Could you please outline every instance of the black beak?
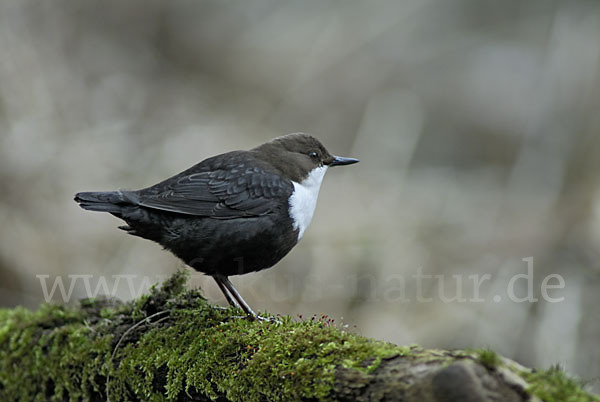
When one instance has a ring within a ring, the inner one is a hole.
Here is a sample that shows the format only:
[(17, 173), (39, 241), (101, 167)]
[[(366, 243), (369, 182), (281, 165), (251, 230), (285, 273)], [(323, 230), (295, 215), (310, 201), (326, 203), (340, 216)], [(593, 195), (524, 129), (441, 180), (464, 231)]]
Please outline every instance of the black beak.
[(350, 158), (344, 157), (334, 156), (334, 157), (333, 161), (328, 165), (331, 166), (337, 166), (348, 165), (353, 164), (359, 162), (359, 160), (354, 158)]

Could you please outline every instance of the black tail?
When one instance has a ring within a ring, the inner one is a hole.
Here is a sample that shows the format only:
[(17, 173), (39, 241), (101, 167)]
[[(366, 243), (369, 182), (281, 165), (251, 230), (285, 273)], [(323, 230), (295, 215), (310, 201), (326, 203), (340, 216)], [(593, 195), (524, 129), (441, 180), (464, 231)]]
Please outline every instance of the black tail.
[(74, 199), (82, 208), (87, 210), (114, 213), (120, 213), (123, 207), (128, 206), (135, 205), (136, 203), (132, 196), (132, 192), (126, 191), (110, 191), (108, 192), (81, 192), (76, 194)]

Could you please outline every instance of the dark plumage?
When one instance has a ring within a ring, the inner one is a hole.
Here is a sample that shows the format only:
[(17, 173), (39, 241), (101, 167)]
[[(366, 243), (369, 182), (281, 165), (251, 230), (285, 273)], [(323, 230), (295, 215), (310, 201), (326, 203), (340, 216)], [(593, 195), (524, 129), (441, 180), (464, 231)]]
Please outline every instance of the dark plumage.
[[(125, 221), (128, 225), (119, 227), (133, 235), (155, 241), (171, 251), (194, 269), (214, 277), (230, 303), (238, 302), (250, 315), (256, 316), (235, 290), (226, 277), (270, 268), (287, 254), (297, 242), (302, 225), (294, 220), (290, 198), (298, 185), (303, 183), (315, 169), (324, 167), (322, 175), (328, 166), (355, 163), (356, 159), (333, 157), (315, 137), (300, 133), (280, 137), (248, 151), (234, 151), (209, 158), (176, 175), (148, 188), (135, 191), (86, 192), (75, 194), (75, 199), (82, 208), (94, 211), (108, 212)], [(313, 211), (297, 210), (296, 215), (302, 215)], [(318, 193), (319, 179), (314, 202)]]

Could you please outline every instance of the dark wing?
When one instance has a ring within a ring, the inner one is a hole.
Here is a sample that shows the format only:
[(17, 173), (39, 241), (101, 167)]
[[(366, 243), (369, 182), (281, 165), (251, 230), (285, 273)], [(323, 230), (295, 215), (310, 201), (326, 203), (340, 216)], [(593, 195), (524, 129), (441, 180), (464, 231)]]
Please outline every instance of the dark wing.
[(293, 186), (291, 182), (276, 174), (268, 172), (259, 167), (247, 167), (247, 162), (235, 158), (228, 163), (220, 163), (216, 166), (198, 166), (152, 187), (137, 192), (137, 204), (143, 207), (184, 214), (222, 219), (258, 216), (270, 213), (287, 200), (293, 191)]

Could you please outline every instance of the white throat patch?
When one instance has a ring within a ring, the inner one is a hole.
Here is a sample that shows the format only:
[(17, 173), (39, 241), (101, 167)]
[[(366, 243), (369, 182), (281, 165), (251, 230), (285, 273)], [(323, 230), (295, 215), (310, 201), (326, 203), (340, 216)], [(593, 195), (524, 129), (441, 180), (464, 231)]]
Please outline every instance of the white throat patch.
[(289, 202), (289, 213), (293, 221), (293, 228), (299, 230), (298, 236), (298, 240), (300, 240), (311, 221), (315, 209), (320, 188), (322, 181), (327, 170), (327, 165), (313, 169), (306, 178), (300, 183), (292, 181), (294, 187), (294, 191), (291, 196)]

